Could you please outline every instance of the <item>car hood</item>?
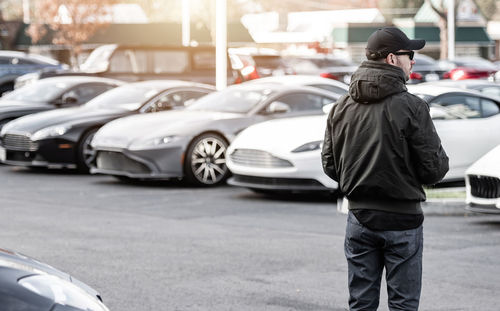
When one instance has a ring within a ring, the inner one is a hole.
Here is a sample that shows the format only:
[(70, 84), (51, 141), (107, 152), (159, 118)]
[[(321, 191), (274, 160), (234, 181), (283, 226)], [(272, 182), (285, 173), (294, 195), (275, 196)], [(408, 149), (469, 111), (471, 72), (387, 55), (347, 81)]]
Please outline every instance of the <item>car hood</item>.
[(14, 111), (21, 111), (37, 109), (46, 109), (53, 108), (55, 107), (47, 102), (26, 102), (22, 101), (4, 100), (0, 100), (0, 114), (9, 112)]
[(210, 124), (228, 119), (243, 118), (242, 114), (218, 112), (187, 110), (169, 111), (136, 115), (130, 116), (112, 121), (101, 128), (94, 137), (93, 142), (93, 146), (119, 147), (126, 148), (132, 141), (159, 137), (163, 135), (177, 135), (181, 136), (194, 134), (201, 128)]
[(231, 149), (243, 148), (263, 150), (273, 153), (287, 153), (309, 142), (319, 141), (323, 141), (326, 125), (327, 115), (322, 115), (318, 116), (314, 116), (287, 118), (268, 121), (253, 125), (241, 132), (236, 138), (231, 145)]
[(58, 109), (34, 114), (19, 118), (9, 123), (5, 127), (4, 132), (12, 132), (33, 133), (41, 129), (51, 126), (63, 124), (71, 124), (71, 125), (84, 122), (104, 120), (121, 116), (127, 112), (120, 110), (113, 110), (89, 108), (81, 106), (83, 107), (67, 108)]
[(74, 278), (68, 274), (61, 271), (47, 264), (38, 261), (32, 258), (13, 251), (2, 249), (0, 247), (0, 267), (7, 267), (18, 270), (25, 271), (26, 275), (37, 274), (47, 274), (56, 276), (67, 281), (71, 282), (85, 290), (86, 292), (95, 297), (99, 297), (99, 293), (92, 288), (86, 284)]
[(500, 178), (500, 167), (498, 159), (500, 158), (500, 145), (499, 145), (487, 153), (469, 167), (466, 171), (466, 175), (483, 175), (495, 177)]

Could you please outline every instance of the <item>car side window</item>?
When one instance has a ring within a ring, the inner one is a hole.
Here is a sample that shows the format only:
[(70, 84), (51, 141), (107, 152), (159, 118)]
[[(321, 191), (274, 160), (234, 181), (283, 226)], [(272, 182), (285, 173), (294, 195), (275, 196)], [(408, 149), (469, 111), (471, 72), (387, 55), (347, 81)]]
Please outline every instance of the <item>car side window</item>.
[(81, 104), (88, 102), (91, 99), (104, 92), (113, 88), (114, 86), (106, 84), (86, 84), (75, 87), (68, 92), (66, 94), (76, 97), (78, 99), (78, 103)]
[(209, 92), (197, 91), (189, 91), (185, 91), (167, 92), (163, 94), (156, 98), (152, 104), (146, 109), (146, 112), (155, 112), (168, 110), (172, 109), (176, 107), (183, 107), (185, 103), (190, 100), (196, 99), (205, 95)]
[[(281, 106), (282, 104), (286, 104), (289, 108), (288, 112), (315, 111), (322, 111), (322, 107), (328, 103), (332, 100), (327, 101), (324, 97), (318, 95), (305, 93), (295, 93), (293, 94), (289, 94), (278, 98), (274, 102), (279, 102)], [(272, 102), (266, 109), (267, 114), (273, 112), (269, 109), (273, 106)]]
[(11, 64), (11, 58), (4, 57), (0, 57), (0, 65), (7, 65)]
[(25, 59), (20, 59), (20, 58), (17, 60), (17, 64), (20, 65), (33, 65), (36, 63), (29, 60)]
[(479, 118), (482, 116), (480, 102), (480, 98), (471, 96), (463, 95), (445, 95), (437, 98), (430, 103), (430, 106), (439, 109), (440, 113), (439, 115), (439, 119), (466, 119)]
[(486, 118), (500, 113), (500, 109), (498, 105), (494, 102), (490, 100), (484, 99), (482, 99), (481, 102), (482, 112), (482, 116)]

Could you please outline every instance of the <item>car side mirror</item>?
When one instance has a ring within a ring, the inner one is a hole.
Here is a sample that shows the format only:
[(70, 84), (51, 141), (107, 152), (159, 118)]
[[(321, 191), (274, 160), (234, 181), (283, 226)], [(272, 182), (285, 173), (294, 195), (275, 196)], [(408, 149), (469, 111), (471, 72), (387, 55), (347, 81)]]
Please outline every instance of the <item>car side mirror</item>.
[(74, 105), (78, 104), (79, 101), (77, 97), (70, 93), (63, 95), (61, 102), (62, 105)]
[(290, 111), (291, 110), (289, 105), (282, 102), (277, 101), (270, 104), (268, 110), (267, 108), (267, 112), (270, 114), (281, 113), (286, 113)]

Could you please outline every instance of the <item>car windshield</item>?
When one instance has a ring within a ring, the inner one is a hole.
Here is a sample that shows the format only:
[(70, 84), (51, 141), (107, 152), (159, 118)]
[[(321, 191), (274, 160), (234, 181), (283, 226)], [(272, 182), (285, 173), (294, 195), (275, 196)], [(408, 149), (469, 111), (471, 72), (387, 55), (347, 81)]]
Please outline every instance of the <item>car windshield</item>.
[(247, 113), (256, 106), (269, 95), (271, 91), (267, 89), (253, 89), (229, 88), (222, 91), (212, 93), (200, 98), (186, 109), (191, 110), (196, 110), (213, 111), (235, 113)]
[(40, 80), (40, 81), (17, 89), (3, 96), (2, 95), (2, 99), (18, 101), (25, 102), (49, 102), (53, 101), (63, 93), (67, 89), (71, 86), (67, 83), (63, 82), (57, 82), (46, 80)]
[(87, 103), (84, 107), (93, 108), (133, 111), (138, 109), (146, 102), (160, 92), (157, 88), (144, 86), (145, 85), (135, 85), (125, 85), (108, 91), (96, 97)]

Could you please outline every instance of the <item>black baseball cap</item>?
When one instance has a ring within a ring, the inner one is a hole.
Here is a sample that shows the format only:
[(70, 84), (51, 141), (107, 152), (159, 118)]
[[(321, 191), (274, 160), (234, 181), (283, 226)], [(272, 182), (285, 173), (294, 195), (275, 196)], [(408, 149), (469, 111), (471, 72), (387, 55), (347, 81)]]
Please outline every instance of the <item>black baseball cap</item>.
[(384, 27), (378, 29), (369, 36), (366, 48), (367, 52), (367, 59), (378, 59), (386, 57), (390, 53), (400, 50), (421, 50), (425, 45), (425, 40), (418, 39), (412, 40), (407, 37), (403, 31), (396, 27)]

